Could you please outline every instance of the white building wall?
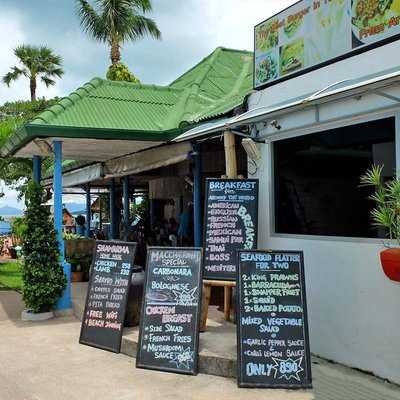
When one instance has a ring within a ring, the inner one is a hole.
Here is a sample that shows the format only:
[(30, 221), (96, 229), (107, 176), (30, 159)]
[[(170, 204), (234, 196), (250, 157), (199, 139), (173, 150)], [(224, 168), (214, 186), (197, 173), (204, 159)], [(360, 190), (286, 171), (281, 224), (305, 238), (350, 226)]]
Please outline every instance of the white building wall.
[(379, 259), (379, 253), (382, 249), (382, 244), (378, 240), (356, 239), (301, 238), (289, 235), (279, 237), (271, 234), (270, 214), (271, 200), (271, 189), (269, 172), (271, 171), (270, 144), (260, 145), (263, 156), (263, 164), (256, 176), (260, 181), (259, 244), (259, 248), (298, 250), (304, 251), (305, 272), (309, 322), (311, 352), (326, 358), (353, 367), (372, 372), (376, 375), (400, 384), (400, 284), (390, 281), (383, 273)]
[[(325, 358), (367, 371), (400, 384), (400, 284), (390, 281), (384, 274), (380, 265), (379, 254), (383, 247), (380, 240), (297, 236), (274, 234), (272, 221), (273, 199), (271, 144), (260, 144), (263, 163), (255, 175), (260, 181), (259, 248), (298, 250), (304, 251), (307, 298), (309, 315), (311, 351)], [(393, 43), (374, 50), (337, 63), (255, 93), (249, 98), (249, 109), (276, 104), (320, 89), (340, 80), (358, 78), (390, 68), (400, 67), (400, 43)], [(348, 116), (354, 113), (370, 111), (371, 118), (382, 117), (386, 115), (373, 115), (376, 108), (392, 108), (396, 103), (372, 94), (361, 99), (346, 100), (341, 103), (323, 105), (320, 111), (321, 122), (310, 128), (296, 130), (296, 125), (300, 127), (312, 122), (314, 118), (313, 109), (278, 118), (283, 130), (279, 132), (268, 126), (259, 132), (262, 136), (271, 134), (273, 140), (324, 130), (324, 121), (342, 116), (345, 124), (358, 123), (358, 118)], [(397, 124), (397, 161), (400, 157), (399, 118)], [(393, 92), (400, 96), (400, 89), (396, 88)]]

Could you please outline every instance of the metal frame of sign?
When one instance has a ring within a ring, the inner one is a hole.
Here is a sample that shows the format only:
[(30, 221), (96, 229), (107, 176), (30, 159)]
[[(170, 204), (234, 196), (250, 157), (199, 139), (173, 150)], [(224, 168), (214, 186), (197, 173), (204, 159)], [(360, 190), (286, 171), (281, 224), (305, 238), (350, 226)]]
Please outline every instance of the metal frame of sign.
[[(306, 297), (305, 293), (306, 291), (304, 271), (304, 255), (303, 251), (299, 251), (273, 250), (269, 249), (267, 250), (238, 250), (237, 281), (236, 301), (237, 319), (237, 382), (239, 387), (244, 388), (267, 388), (290, 389), (305, 389), (312, 388), (311, 358), (308, 329), (308, 318)], [(305, 344), (305, 365), (308, 378), (309, 378), (307, 383), (298, 385), (288, 384), (289, 385), (280, 384), (247, 383), (243, 381), (242, 374), (242, 358), (241, 327), (241, 311), (241, 270), (240, 253), (273, 253), (300, 254), (300, 267), (299, 265), (300, 280), (302, 287), (301, 294), (301, 298), (303, 309), (303, 333)]]
[[(205, 249), (206, 245), (207, 214), (207, 206), (208, 202), (209, 192), (208, 182), (212, 180), (227, 181), (256, 181), (256, 200), (255, 221), (257, 225), (255, 227), (255, 234), (254, 249), (256, 249), (258, 245), (258, 228), (259, 206), (259, 189), (260, 185), (259, 183), (259, 179), (255, 178), (247, 178), (243, 179), (235, 178), (206, 178), (205, 187), (205, 201), (204, 205), (203, 226), (203, 248)], [(204, 270), (205, 258), (204, 256), (203, 259), (202, 267), (203, 273), (203, 279), (207, 279), (219, 281), (235, 281), (236, 277), (231, 278), (212, 276), (208, 277)], [(204, 249), (203, 255), (205, 255), (205, 251)]]
[(255, 49), (256, 37), (256, 28), (260, 25), (275, 17), (300, 3), (305, 0), (300, 0), (289, 6), (254, 26), (253, 41), (254, 39), (253, 52), (254, 57), (253, 64), (253, 88), (256, 90), (261, 90), (274, 85), (319, 69), (332, 64), (377, 48), (400, 39), (400, 33), (383, 39), (375, 43), (361, 45), (353, 49), (348, 52), (333, 58), (312, 66), (308, 67), (296, 72), (294, 72), (283, 77), (275, 79), (274, 81), (269, 82), (256, 86), (255, 83), (255, 74), (256, 58), (255, 54), (256, 48)]
[[(201, 311), (202, 303), (202, 270), (203, 248), (199, 247), (168, 247), (152, 246), (148, 248), (146, 259), (145, 277), (143, 295), (142, 306), (139, 330), (139, 334), (136, 359), (136, 368), (148, 369), (149, 370), (154, 370), (185, 375), (198, 375), (198, 369), (199, 341)], [(193, 348), (194, 348), (194, 367), (192, 371), (183, 371), (176, 368), (172, 368), (160, 367), (146, 364), (141, 362), (141, 348), (143, 329), (146, 295), (146, 291), (148, 280), (149, 269), (148, 267), (149, 255), (151, 250), (185, 250), (200, 251), (200, 265), (198, 275), (198, 283), (199, 299), (197, 317), (195, 320), (195, 333), (194, 337), (195, 341)]]
[[(99, 345), (93, 342), (87, 341), (82, 341), (82, 336), (84, 328), (83, 325), (84, 318), (86, 314), (88, 301), (90, 294), (90, 290), (93, 278), (93, 271), (91, 270), (88, 286), (83, 317), (82, 321), (80, 334), (79, 343), (115, 353), (120, 353), (123, 331), (123, 327), (121, 331), (120, 336), (119, 346), (117, 350), (111, 347)], [(96, 239), (95, 246), (93, 252), (93, 256), (92, 260), (91, 269), (92, 270), (94, 265), (97, 246), (98, 243), (103, 244), (111, 245), (109, 244), (134, 246), (134, 250), (131, 268), (130, 273), (128, 278), (129, 282), (127, 289), (127, 291), (123, 305), (124, 309), (126, 313), (126, 309), (129, 293), (134, 265), (134, 260), (136, 253), (137, 246), (137, 242), (113, 241), (99, 240), (98, 242)]]

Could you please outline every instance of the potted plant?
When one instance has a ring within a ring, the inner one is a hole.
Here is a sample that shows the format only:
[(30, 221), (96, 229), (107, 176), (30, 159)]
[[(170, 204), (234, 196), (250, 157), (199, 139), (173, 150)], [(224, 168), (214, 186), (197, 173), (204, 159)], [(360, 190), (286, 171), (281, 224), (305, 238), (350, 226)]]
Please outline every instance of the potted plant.
[(24, 234), (24, 241), (23, 250), (25, 259), (23, 269), (23, 298), (26, 308), (22, 314), (22, 320), (43, 320), (53, 317), (53, 309), (57, 301), (60, 297), (66, 285), (66, 279), (60, 261), (60, 257), (58, 243), (55, 231), (50, 216), (50, 209), (43, 204), (43, 190), (42, 186), (34, 182), (30, 182), (25, 196), (26, 206), (25, 216), (26, 222), (26, 230)]
[(385, 243), (386, 249), (380, 253), (381, 264), (384, 272), (389, 279), (400, 282), (400, 189), (400, 179), (396, 178), (386, 181), (382, 177), (383, 166), (379, 165), (373, 165), (360, 179), (362, 186), (370, 186), (374, 188), (374, 192), (369, 198), (375, 202), (375, 207), (371, 212), (372, 219), (374, 226), (384, 228), (391, 242)]
[(87, 238), (77, 234), (69, 233), (64, 233), (64, 242), (65, 254), (67, 258), (72, 258), (79, 254), (79, 256), (91, 254), (92, 255), (95, 243), (95, 240), (91, 238)]

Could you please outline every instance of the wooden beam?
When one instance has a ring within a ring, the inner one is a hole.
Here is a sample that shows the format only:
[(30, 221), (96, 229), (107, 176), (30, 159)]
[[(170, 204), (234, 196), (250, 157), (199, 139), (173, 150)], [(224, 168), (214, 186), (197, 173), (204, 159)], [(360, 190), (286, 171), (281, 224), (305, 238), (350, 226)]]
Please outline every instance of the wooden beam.
[(235, 145), (235, 135), (229, 131), (224, 131), (224, 144), (225, 156), (226, 174), (228, 178), (237, 178), (237, 165)]
[(206, 286), (224, 287), (228, 286), (229, 287), (236, 287), (236, 283), (235, 281), (231, 281), (213, 280), (208, 280), (204, 279), (203, 281)]

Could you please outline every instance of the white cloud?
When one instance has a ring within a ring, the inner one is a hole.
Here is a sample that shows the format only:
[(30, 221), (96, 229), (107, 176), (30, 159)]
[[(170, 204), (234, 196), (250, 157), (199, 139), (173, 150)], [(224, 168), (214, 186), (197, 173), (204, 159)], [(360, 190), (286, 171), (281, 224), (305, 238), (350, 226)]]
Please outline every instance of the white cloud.
[[(15, 62), (16, 61), (13, 52), (14, 47), (25, 40), (25, 35), (23, 31), (20, 17), (15, 11), (5, 11), (0, 14), (0, 37), (3, 39), (0, 47), (0, 76), (2, 77)], [(27, 89), (26, 88), (26, 84), (21, 81), (16, 82), (10, 89), (1, 82), (0, 97), (0, 104), (5, 101), (9, 101), (13, 99), (18, 99), (26, 96)]]
[[(294, 3), (296, 0), (174, 0), (170, 3), (163, 0), (153, 0), (153, 16), (162, 31), (163, 41), (157, 41), (150, 38), (126, 45), (122, 49), (122, 59), (136, 75), (146, 83), (167, 84), (205, 57), (218, 46), (251, 50), (253, 46), (253, 27), (258, 23)], [(72, 5), (63, 7), (64, 16), (59, 15), (56, 8), (48, 7), (45, 12), (49, 22), (45, 25), (38, 25), (31, 7), (19, 7), (17, 2), (11, 8), (2, 8), (0, 16), (0, 36), (2, 40), (0, 51), (0, 76), (4, 75), (12, 65), (17, 63), (11, 51), (19, 44), (24, 43), (38, 44), (45, 43), (64, 59), (65, 76), (54, 86), (48, 89), (38, 84), (38, 96), (52, 97), (66, 95), (95, 76), (104, 76), (109, 62), (109, 51), (106, 45), (96, 42), (82, 31)], [(9, 88), (0, 83), (0, 104), (5, 101), (29, 98), (29, 86), (27, 80), (22, 78)]]
[[(16, 46), (26, 43), (28, 43), (28, 32), (23, 27), (23, 23), (21, 15), (16, 10), (1, 10), (0, 19), (0, 36), (2, 39), (0, 49), (0, 77), (4, 76), (13, 65), (18, 65), (18, 61), (13, 52)], [(8, 87), (1, 82), (0, 85), (0, 105), (6, 101), (11, 101), (25, 99), (30, 100), (29, 83), (25, 77), (22, 77), (14, 82)], [(57, 87), (46, 88), (44, 84), (38, 82), (37, 97), (53, 97), (61, 94)]]
[[(136, 75), (146, 83), (167, 84), (186, 71), (219, 46), (249, 50), (253, 50), (253, 29), (255, 25), (297, 1), (295, 0), (172, 0), (153, 0), (153, 17), (161, 29), (163, 37), (163, 41), (156, 41), (149, 38), (135, 43), (125, 45), (122, 51), (122, 59)], [(33, 10), (46, 5), (30, 5), (24, 8), (20, 2), (10, 2), (13, 8), (1, 7), (0, 20), (0, 76), (4, 75), (17, 61), (13, 54), (13, 48), (22, 43), (38, 44), (45, 43), (64, 59), (65, 76), (54, 86), (48, 89), (39, 84), (38, 89), (38, 97), (64, 96), (95, 76), (104, 76), (108, 63), (108, 48), (103, 44), (97, 43), (82, 32), (72, 6), (63, 5), (62, 15), (57, 12), (57, 5), (43, 9), (47, 24), (38, 24)], [(22, 99), (29, 99), (29, 85), (26, 79), (22, 78), (8, 88), (0, 82), (0, 102)], [(6, 189), (8, 195), (0, 200), (0, 205), (8, 204), (22, 206), (16, 199), (17, 192)], [(63, 201), (75, 201), (68, 196)]]
[(0, 207), (7, 206), (15, 207), (21, 209), (25, 208), (24, 207), (24, 203), (23, 199), (22, 201), (18, 199), (18, 192), (5, 185), (4, 182), (0, 181), (0, 193), (4, 193), (5, 195), (6, 196), (0, 198)]
[(222, 46), (238, 49), (242, 49), (253, 50), (253, 32), (254, 26), (292, 4), (297, 0), (232, 0), (226, 1), (204, 0), (200, 3), (206, 3), (207, 18), (213, 21), (213, 34), (214, 40)]
[[(19, 192), (5, 185), (3, 181), (0, 181), (0, 193), (5, 193), (4, 197), (0, 197), (0, 208), (4, 206), (8, 206), (15, 207), (21, 209), (25, 209), (24, 199), (18, 199)], [(85, 195), (67, 194), (63, 196), (63, 204), (73, 203), (77, 203), (82, 204), (82, 209), (84, 209), (85, 201)]]
[(63, 204), (74, 203), (78, 203), (84, 205), (85, 205), (85, 203), (86, 199), (84, 195), (74, 194), (65, 194), (67, 195), (63, 195)]
[(154, 0), (153, 8), (154, 12), (152, 16), (156, 21), (162, 33), (162, 41), (157, 41), (147, 38), (136, 43), (126, 45), (122, 50), (123, 60), (136, 75), (146, 83), (167, 84), (212, 52), (217, 47), (222, 46), (237, 49), (253, 50), (253, 30), (255, 25), (290, 5), (297, 0), (175, 0), (171, 3), (164, 0)]

